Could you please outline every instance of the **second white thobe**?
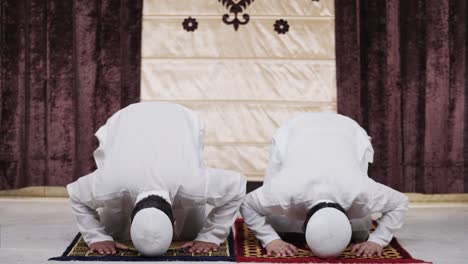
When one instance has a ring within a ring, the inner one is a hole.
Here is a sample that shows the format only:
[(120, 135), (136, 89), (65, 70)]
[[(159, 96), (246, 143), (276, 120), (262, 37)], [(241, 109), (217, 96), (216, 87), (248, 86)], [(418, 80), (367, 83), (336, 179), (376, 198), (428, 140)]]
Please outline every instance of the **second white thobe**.
[(367, 176), (367, 163), (373, 161), (373, 150), (367, 133), (353, 120), (341, 115), (329, 113), (307, 113), (294, 118), (288, 121), (278, 130), (273, 139), (269, 162), (263, 186), (247, 195), (241, 209), (241, 213), (246, 223), (255, 233), (264, 246), (279, 237), (273, 226), (283, 225), (290, 229), (280, 231), (300, 231), (305, 220), (306, 214), (314, 205), (322, 201), (331, 201), (339, 204), (346, 210), (348, 218), (352, 221), (356, 219), (353, 229), (362, 227), (367, 225), (358, 222), (363, 219), (370, 219), (371, 213), (383, 213), (378, 220), (378, 227), (367, 239), (385, 247), (390, 241), (394, 232), (402, 226), (407, 208), (408, 200), (405, 195), (386, 186), (376, 182)]

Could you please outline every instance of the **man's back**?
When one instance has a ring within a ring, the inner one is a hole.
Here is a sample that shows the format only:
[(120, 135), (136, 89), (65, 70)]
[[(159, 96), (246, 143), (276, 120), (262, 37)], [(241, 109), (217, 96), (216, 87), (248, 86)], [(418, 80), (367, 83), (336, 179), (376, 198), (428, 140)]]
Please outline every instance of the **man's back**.
[(367, 148), (371, 148), (368, 136), (364, 130), (351, 119), (337, 114), (327, 113), (307, 113), (292, 119), (280, 128), (274, 139), (278, 152), (281, 167), (274, 176), (264, 182), (270, 191), (285, 199), (284, 203), (290, 202), (300, 204), (306, 201), (315, 201), (325, 199), (339, 200), (345, 205), (354, 199), (361, 190), (361, 182), (368, 179), (366, 172), (361, 169), (361, 160)]
[(102, 145), (103, 157), (96, 180), (95, 196), (99, 196), (126, 190), (132, 193), (139, 193), (146, 190), (155, 189), (168, 190), (173, 197), (181, 184), (189, 185), (193, 183), (198, 186), (203, 180), (202, 169), (203, 165), (200, 159), (200, 126), (198, 121), (189, 110), (175, 104), (152, 102), (145, 102), (132, 105), (119, 111), (110, 118), (107, 124), (103, 127), (104, 131), (99, 130), (97, 135)]

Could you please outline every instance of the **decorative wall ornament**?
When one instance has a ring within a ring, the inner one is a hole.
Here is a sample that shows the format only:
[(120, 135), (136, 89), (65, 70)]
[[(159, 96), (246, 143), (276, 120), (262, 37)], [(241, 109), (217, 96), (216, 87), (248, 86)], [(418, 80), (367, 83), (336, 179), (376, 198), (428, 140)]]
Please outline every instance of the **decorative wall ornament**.
[[(217, 0), (226, 7), (229, 13), (223, 15), (222, 20), (225, 24), (229, 25), (233, 25), (236, 32), (240, 25), (246, 25), (250, 20), (250, 16), (246, 13), (242, 14), (242, 19), (244, 20), (239, 19), (239, 15), (245, 11), (255, 0)], [(274, 30), (279, 34), (286, 34), (289, 30), (289, 25), (286, 20), (280, 19), (275, 22), (274, 26)], [(189, 17), (182, 22), (183, 27), (187, 32), (191, 32), (195, 31), (198, 27), (198, 23), (196, 19)], [(318, 2), (321, 0), (310, 0), (313, 2)], [(233, 17), (230, 15), (233, 14)]]
[(189, 16), (188, 18), (184, 19), (183, 24), (182, 22), (183, 27), (187, 32), (191, 32), (195, 31), (198, 27), (198, 23), (196, 19), (192, 18)]
[(244, 25), (248, 23), (250, 19), (250, 16), (246, 13), (242, 15), (243, 20), (241, 20), (237, 17), (239, 13), (243, 13), (248, 6), (253, 2), (256, 0), (217, 0), (221, 3), (227, 8), (229, 12), (234, 14), (234, 19), (233, 17), (230, 21), (231, 15), (232, 14), (224, 14), (222, 18), (223, 22), (228, 25), (233, 25), (235, 30), (237, 31), (240, 25)]
[(277, 19), (274, 25), (274, 30), (279, 34), (286, 34), (289, 30), (289, 25), (287, 21), (282, 19), (278, 20)]

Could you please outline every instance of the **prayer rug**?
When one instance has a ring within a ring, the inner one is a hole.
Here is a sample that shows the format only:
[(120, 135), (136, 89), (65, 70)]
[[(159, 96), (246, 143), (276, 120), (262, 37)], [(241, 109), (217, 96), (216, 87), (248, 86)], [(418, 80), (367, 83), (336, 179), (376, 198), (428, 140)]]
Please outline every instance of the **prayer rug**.
[(121, 242), (130, 248), (127, 250), (117, 250), (117, 253), (113, 255), (103, 256), (96, 253), (90, 253), (87, 245), (82, 238), (81, 234), (79, 232), (72, 242), (61, 256), (49, 259), (49, 260), (64, 261), (80, 260), (83, 261), (235, 261), (235, 257), (233, 236), (232, 231), (227, 240), (221, 244), (217, 252), (201, 253), (198, 254), (189, 252), (179, 247), (186, 242), (173, 242), (168, 251), (164, 256), (156, 257), (145, 257), (140, 255), (135, 249), (131, 241), (127, 241)]
[(254, 234), (246, 225), (242, 219), (238, 219), (235, 224), (235, 240), (236, 262), (264, 262), (287, 263), (431, 263), (420, 260), (413, 259), (409, 253), (399, 244), (395, 238), (384, 249), (382, 257), (363, 258), (351, 253), (349, 246), (338, 258), (322, 259), (314, 257), (308, 248), (303, 234), (295, 233), (286, 233), (280, 234), (282, 239), (298, 247), (299, 251), (295, 256), (285, 257), (267, 256), (260, 242), (256, 239)]

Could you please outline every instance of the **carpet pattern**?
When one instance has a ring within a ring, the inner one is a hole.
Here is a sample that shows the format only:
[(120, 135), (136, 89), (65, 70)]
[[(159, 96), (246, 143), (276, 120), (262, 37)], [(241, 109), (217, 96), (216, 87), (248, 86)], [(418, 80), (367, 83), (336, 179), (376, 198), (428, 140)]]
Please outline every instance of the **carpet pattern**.
[(192, 253), (180, 248), (185, 242), (173, 242), (164, 256), (156, 257), (145, 257), (140, 255), (135, 249), (131, 241), (122, 241), (122, 243), (130, 248), (127, 250), (117, 250), (117, 254), (106, 256), (102, 256), (97, 253), (91, 253), (87, 245), (82, 238), (81, 234), (78, 234), (63, 254), (59, 257), (52, 258), (49, 260), (68, 261), (72, 260), (93, 261), (235, 261), (234, 244), (232, 232), (226, 241), (222, 243), (217, 252), (199, 253)]
[(130, 250), (119, 250), (116, 254), (108, 256), (101, 256), (96, 253), (90, 253), (89, 248), (83, 240), (81, 234), (78, 234), (63, 254), (59, 257), (52, 258), (49, 260), (68, 261), (72, 260), (93, 261), (221, 261), (254, 262), (289, 263), (431, 263), (412, 258), (410, 254), (401, 246), (395, 238), (391, 242), (384, 250), (382, 257), (365, 258), (359, 257), (350, 252), (349, 246), (338, 258), (330, 259), (322, 259), (314, 257), (308, 248), (303, 234), (293, 233), (284, 233), (279, 235), (286, 241), (293, 244), (298, 247), (299, 251), (295, 256), (289, 257), (282, 257), (268, 256), (252, 231), (246, 225), (242, 219), (237, 219), (235, 225), (235, 241), (232, 232), (224, 243), (221, 244), (217, 252), (202, 253), (198, 254), (188, 252), (179, 247), (185, 242), (173, 242), (168, 251), (164, 256), (156, 257), (145, 257), (140, 255), (135, 249), (130, 241), (123, 241), (122, 243), (128, 246)]
[(286, 233), (280, 234), (283, 240), (296, 246), (299, 250), (295, 256), (285, 257), (267, 256), (260, 242), (256, 239), (254, 234), (240, 218), (235, 222), (236, 238), (236, 262), (265, 262), (288, 263), (429, 263), (424, 261), (413, 259), (409, 253), (399, 244), (395, 238), (391, 242), (385, 249), (381, 257), (377, 256), (370, 258), (365, 258), (359, 257), (352, 253), (349, 246), (338, 258), (332, 259), (321, 259), (314, 257), (312, 253), (308, 248), (303, 234), (293, 233)]

